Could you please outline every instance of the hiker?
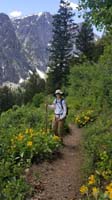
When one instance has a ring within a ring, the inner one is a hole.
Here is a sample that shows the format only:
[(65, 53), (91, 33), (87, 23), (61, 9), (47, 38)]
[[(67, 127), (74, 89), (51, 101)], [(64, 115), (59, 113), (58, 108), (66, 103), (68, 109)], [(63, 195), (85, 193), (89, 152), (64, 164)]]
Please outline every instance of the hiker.
[(67, 109), (65, 101), (63, 97), (63, 92), (59, 89), (58, 88), (55, 92), (55, 96), (56, 96), (55, 100), (54, 100), (52, 105), (48, 105), (48, 108), (54, 109), (54, 112), (55, 116), (53, 121), (53, 125), (52, 127), (55, 135), (59, 136), (61, 139), (62, 141), (62, 137), (64, 128), (64, 124), (67, 112)]

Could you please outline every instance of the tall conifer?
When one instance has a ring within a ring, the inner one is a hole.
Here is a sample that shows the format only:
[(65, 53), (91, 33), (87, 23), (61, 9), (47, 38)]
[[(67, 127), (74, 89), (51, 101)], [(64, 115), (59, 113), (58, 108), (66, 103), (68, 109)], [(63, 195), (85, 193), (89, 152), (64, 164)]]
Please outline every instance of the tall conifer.
[(63, 85), (67, 85), (68, 81), (69, 67), (69, 60), (70, 60), (73, 48), (74, 29), (76, 28), (76, 24), (73, 22), (73, 18), (74, 14), (72, 9), (70, 6), (70, 2), (69, 2), (66, 0), (61, 0), (60, 2), (60, 6), (57, 14), (53, 16), (53, 38), (51, 42), (50, 53), (49, 65), (48, 80), (48, 90), (52, 91), (57, 88), (62, 86)]

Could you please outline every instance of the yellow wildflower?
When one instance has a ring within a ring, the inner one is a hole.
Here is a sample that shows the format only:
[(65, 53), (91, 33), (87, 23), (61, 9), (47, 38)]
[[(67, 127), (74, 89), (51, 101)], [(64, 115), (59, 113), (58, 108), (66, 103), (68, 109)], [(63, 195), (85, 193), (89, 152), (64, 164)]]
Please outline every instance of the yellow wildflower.
[(30, 129), (26, 129), (25, 133), (30, 134), (34, 131), (33, 130), (32, 128), (28, 128)]
[(106, 191), (105, 194), (108, 198), (109, 196), (109, 200), (112, 200), (112, 192), (110, 192)]
[(106, 190), (109, 192), (112, 192), (112, 183), (110, 183), (110, 184), (106, 186)]
[(87, 194), (88, 190), (88, 187), (84, 185), (82, 187), (81, 185), (80, 192), (83, 194)]
[(31, 142), (33, 141), (28, 141), (27, 144), (28, 147), (31, 147), (33, 143)]
[(90, 185), (95, 184), (95, 179), (94, 175), (92, 175), (87, 179), (89, 180), (88, 184)]
[(33, 129), (31, 127), (29, 130), (30, 135), (31, 134), (33, 133)]
[(106, 190), (105, 194), (107, 194), (110, 200), (112, 200), (112, 183), (110, 183), (110, 184), (106, 186)]
[(91, 118), (89, 116), (85, 116), (84, 118), (85, 120), (89, 120)]
[(112, 200), (112, 192), (110, 192), (109, 195), (110, 200)]
[(25, 133), (28, 134), (29, 133), (29, 129), (26, 129)]
[(55, 141), (60, 141), (60, 138), (58, 136), (54, 135), (53, 138)]
[(92, 188), (92, 193), (95, 198), (97, 199), (99, 193), (99, 189), (95, 187)]
[(25, 136), (20, 133), (17, 138), (18, 141), (19, 139), (19, 141), (23, 140), (24, 137)]

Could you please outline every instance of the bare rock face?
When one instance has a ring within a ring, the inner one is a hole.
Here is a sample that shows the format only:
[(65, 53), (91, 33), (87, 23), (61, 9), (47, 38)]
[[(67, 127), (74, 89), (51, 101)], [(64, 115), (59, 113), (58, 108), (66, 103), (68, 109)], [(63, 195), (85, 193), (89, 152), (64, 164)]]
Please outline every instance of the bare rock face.
[(28, 68), (30, 68), (30, 67), (26, 58), (24, 52), (21, 47), (21, 45), (15, 33), (15, 31), (11, 21), (7, 15), (3, 13), (1, 13), (0, 16), (0, 84), (7, 81), (18, 83), (21, 77), (22, 78), (26, 78), (28, 74)]
[(24, 79), (28, 77), (29, 71), (29, 70), (33, 70), (37, 68), (41, 70), (41, 71), (45, 71), (47, 67), (48, 60), (49, 54), (47, 49), (52, 37), (52, 17), (50, 13), (44, 12), (46, 13), (41, 13), (37, 15), (34, 15), (25, 17), (18, 19), (13, 19), (11, 20), (6, 14), (2, 13), (0, 13), (0, 85), (1, 85), (5, 82), (9, 82), (18, 83), (21, 78)]
[(31, 65), (35, 68), (37, 68), (43, 71), (45, 71), (47, 66), (49, 53), (48, 52), (48, 47), (50, 40), (51, 42), (52, 34), (52, 17), (50, 13), (46, 12), (35, 15), (29, 16), (22, 18), (14, 20), (13, 23), (15, 30), (17, 36), (21, 44), (27, 55), (28, 60), (30, 64)]

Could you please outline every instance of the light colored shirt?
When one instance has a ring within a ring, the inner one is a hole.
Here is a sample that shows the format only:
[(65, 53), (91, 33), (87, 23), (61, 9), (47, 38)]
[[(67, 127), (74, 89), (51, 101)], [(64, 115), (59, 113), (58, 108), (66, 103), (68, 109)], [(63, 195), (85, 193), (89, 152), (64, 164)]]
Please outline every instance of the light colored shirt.
[(48, 105), (49, 108), (54, 109), (54, 112), (57, 118), (58, 116), (61, 120), (62, 119), (66, 117), (67, 110), (66, 103), (64, 99), (56, 99), (54, 100), (52, 105)]

